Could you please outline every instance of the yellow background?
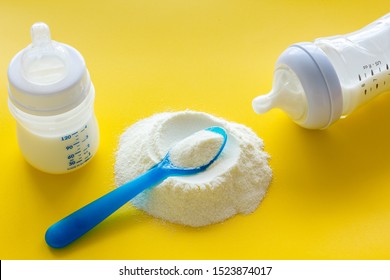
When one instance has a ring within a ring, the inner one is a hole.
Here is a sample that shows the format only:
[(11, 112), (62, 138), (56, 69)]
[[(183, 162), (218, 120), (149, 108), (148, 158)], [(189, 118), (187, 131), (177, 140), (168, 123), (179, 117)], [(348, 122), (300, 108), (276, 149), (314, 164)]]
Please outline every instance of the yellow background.
[[(292, 43), (354, 31), (373, 21), (388, 12), (388, 0), (361, 1), (245, 0), (158, 0), (60, 1), (0, 0), (0, 240), (0, 259), (390, 259), (390, 95), (381, 96), (325, 131), (311, 131), (300, 128), (278, 110), (259, 116), (252, 111), (251, 101), (255, 96), (270, 90), (274, 63), (281, 52)], [(140, 119), (162, 111), (182, 110), (187, 108), (207, 112), (249, 126), (264, 140), (266, 151), (270, 154), (274, 177), (266, 197), (254, 214), (235, 217), (219, 224), (201, 228), (190, 228), (160, 221), (134, 209), (123, 208), (87, 235), (66, 249), (56, 250), (48, 248), (43, 240), (46, 228), (59, 219), (115, 187), (113, 167), (118, 139), (125, 128)], [(83, 54), (96, 89), (95, 107), (101, 130), (101, 143), (98, 153), (86, 167), (68, 175), (50, 175), (35, 170), (25, 162), (17, 146), (14, 120), (7, 109), (7, 66), (12, 57), (30, 42), (29, 28), (36, 21), (44, 21), (50, 26), (55, 40), (74, 46)]]

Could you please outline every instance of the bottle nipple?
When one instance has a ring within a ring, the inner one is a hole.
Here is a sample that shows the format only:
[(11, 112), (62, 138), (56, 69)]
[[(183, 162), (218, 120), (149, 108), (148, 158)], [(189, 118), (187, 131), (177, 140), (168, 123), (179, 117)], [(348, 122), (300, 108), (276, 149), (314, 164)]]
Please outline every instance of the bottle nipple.
[(22, 57), (22, 72), (25, 79), (32, 83), (39, 85), (46, 85), (53, 84), (62, 80), (67, 75), (68, 69), (66, 59), (67, 54), (65, 49), (60, 46), (57, 42), (51, 40), (50, 28), (44, 23), (40, 22), (32, 25), (31, 30), (32, 44), (28, 47), (25, 50)]
[(254, 111), (259, 114), (265, 113), (274, 108), (279, 108), (286, 112), (295, 121), (302, 119), (306, 115), (307, 109), (307, 102), (305, 93), (298, 78), (296, 76), (289, 68), (278, 68), (275, 72), (273, 86), (273, 88), (270, 93), (256, 97), (253, 101), (252, 104)]

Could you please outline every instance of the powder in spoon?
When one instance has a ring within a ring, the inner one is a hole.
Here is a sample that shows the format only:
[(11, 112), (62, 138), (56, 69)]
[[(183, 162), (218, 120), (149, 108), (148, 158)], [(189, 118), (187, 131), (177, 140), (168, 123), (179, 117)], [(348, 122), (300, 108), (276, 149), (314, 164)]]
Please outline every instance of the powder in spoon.
[[(225, 129), (228, 139), (222, 153), (214, 163), (203, 172), (190, 176), (170, 177), (157, 186), (143, 192), (131, 200), (131, 204), (153, 216), (175, 223), (196, 227), (217, 223), (225, 220), (237, 214), (248, 214), (256, 210), (265, 195), (272, 177), (272, 172), (268, 164), (269, 155), (263, 151), (263, 141), (250, 129), (246, 126), (225, 120), (206, 113), (187, 111), (160, 113), (139, 121), (131, 126), (122, 134), (116, 155), (115, 172), (116, 185), (120, 186), (145, 172), (163, 159), (169, 149), (187, 137), (203, 129), (213, 126), (219, 126)], [(194, 160), (195, 157), (188, 156), (187, 160)], [(190, 165), (196, 164), (189, 161)]]
[(181, 141), (175, 145), (173, 147), (169, 152), (169, 157), (172, 164), (178, 167), (189, 168), (201, 167), (207, 164), (212, 161), (219, 151), (223, 143), (224, 139), (222, 135), (218, 133), (213, 132), (206, 130), (201, 130), (186, 138)]

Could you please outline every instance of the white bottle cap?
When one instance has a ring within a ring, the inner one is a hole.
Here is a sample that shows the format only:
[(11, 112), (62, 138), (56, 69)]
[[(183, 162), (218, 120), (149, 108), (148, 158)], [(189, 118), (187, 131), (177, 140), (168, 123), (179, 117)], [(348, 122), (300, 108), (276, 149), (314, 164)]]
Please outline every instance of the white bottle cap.
[[(305, 98), (297, 99), (291, 98), (291, 105), (301, 107), (296, 109), (298, 112), (305, 111), (304, 118), (294, 119), (294, 121), (305, 128), (316, 129), (324, 129), (340, 118), (342, 111), (343, 103), (341, 85), (335, 70), (333, 66), (324, 52), (319, 47), (312, 43), (300, 43), (291, 46), (284, 51), (277, 60), (275, 68), (289, 68), (295, 73), (302, 87)], [(283, 98), (277, 96), (277, 94), (267, 95), (256, 98), (253, 102), (254, 110), (259, 113), (263, 113), (281, 104), (281, 108), (285, 107), (291, 111), (291, 106), (286, 106), (289, 101), (289, 94), (284, 91), (279, 91), (283, 94)], [(304, 104), (298, 104), (293, 100), (304, 101)], [(271, 102), (266, 99), (274, 99), (278, 102)], [(260, 103), (267, 100), (263, 106)], [(278, 101), (283, 99), (283, 103)]]
[(90, 89), (91, 83), (87, 69), (83, 58), (77, 50), (65, 44), (55, 42), (51, 40), (49, 27), (44, 23), (35, 23), (31, 28), (32, 44), (15, 55), (10, 64), (8, 69), (9, 89), (9, 98), (11, 103), (20, 110), (33, 115), (57, 115), (68, 111), (76, 107), (84, 100)]

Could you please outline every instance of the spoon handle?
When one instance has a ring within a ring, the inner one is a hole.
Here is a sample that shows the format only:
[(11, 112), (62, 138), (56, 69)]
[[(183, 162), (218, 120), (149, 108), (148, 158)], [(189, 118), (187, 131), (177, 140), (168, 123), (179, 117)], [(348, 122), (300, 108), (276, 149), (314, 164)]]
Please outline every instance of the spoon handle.
[(110, 192), (94, 201), (74, 212), (51, 226), (47, 231), (45, 235), (46, 244), (54, 248), (61, 248), (66, 246), (74, 241), (86, 233), (109, 216), (118, 209), (141, 192), (148, 188), (158, 184), (168, 177), (169, 172), (161, 167), (161, 165), (157, 165), (145, 173), (120, 187)]

